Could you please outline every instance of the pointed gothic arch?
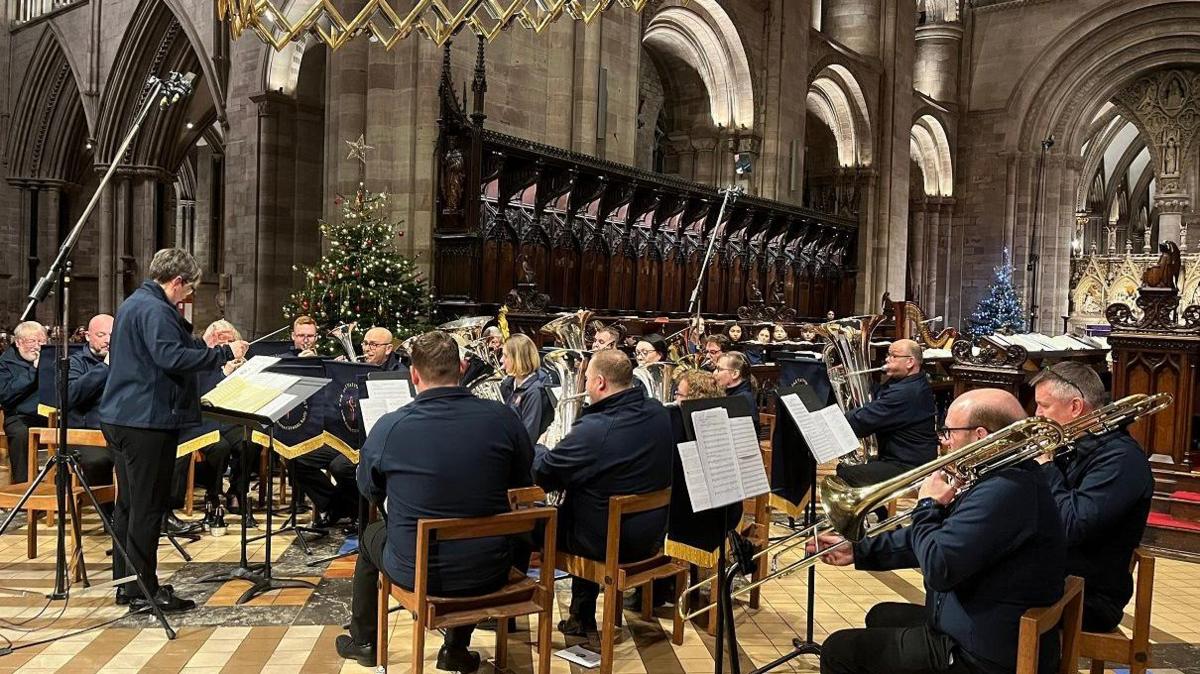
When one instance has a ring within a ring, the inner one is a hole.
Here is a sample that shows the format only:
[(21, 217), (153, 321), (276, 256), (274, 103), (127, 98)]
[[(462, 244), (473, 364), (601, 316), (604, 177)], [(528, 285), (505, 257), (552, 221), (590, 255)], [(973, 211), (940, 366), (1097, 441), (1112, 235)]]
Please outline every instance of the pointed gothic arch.
[(85, 166), (89, 133), (87, 117), (75, 74), (56, 34), (48, 26), (39, 38), (30, 67), (26, 70), (15, 106), (6, 147), (10, 148), (9, 179), (45, 179), (73, 183), (78, 181)]

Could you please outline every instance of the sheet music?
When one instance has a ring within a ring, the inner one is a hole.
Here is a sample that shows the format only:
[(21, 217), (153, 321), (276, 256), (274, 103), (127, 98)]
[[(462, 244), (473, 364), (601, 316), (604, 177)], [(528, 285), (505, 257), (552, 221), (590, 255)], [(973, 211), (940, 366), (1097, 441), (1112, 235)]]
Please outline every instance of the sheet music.
[(834, 404), (819, 411), (817, 415), (823, 419), (838, 447), (839, 455), (843, 455), (858, 450), (860, 442), (841, 409)]
[(841, 451), (839, 442), (834, 436), (827, 419), (810, 412), (795, 393), (786, 395), (781, 398), (787, 410), (797, 425), (816, 461), (820, 464), (834, 460), (847, 452)]
[(757, 434), (751, 417), (734, 417), (729, 420), (739, 468), (743, 498), (751, 498), (770, 491), (770, 485), (767, 478)]
[(737, 502), (743, 498), (740, 473), (727, 411), (722, 406), (692, 413), (691, 418), (695, 432), (697, 448), (704, 468), (712, 507), (719, 507)]
[(412, 396), (409, 379), (368, 379), (366, 383), (368, 398), (378, 398), (401, 401), (405, 404), (412, 400)]
[(246, 378), (256, 375), (279, 362), (280, 358), (268, 356), (255, 356), (249, 359), (232, 374), (231, 377)]
[(677, 445), (693, 512), (701, 512), (712, 508), (708, 485), (695, 441), (681, 443)]
[(202, 397), (202, 401), (216, 407), (252, 413), (267, 404), (278, 395), (279, 391), (259, 385), (246, 378), (238, 377), (230, 377), (223, 381), (211, 391)]
[(257, 414), (273, 419), (280, 417), (287, 406), (297, 399), (298, 395), (286, 394), (282, 394), (277, 396), (274, 400), (256, 411)]

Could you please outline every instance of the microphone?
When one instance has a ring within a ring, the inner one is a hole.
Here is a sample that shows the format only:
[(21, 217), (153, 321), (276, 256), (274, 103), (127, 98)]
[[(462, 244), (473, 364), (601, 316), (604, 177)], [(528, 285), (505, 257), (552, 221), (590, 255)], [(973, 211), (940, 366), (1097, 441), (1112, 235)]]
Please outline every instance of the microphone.
[(191, 93), (193, 89), (193, 83), (196, 78), (196, 74), (191, 72), (181, 74), (177, 72), (171, 72), (166, 79), (162, 82), (163, 94), (159, 102), (160, 108), (165, 108), (178, 102), (181, 98), (185, 97)]

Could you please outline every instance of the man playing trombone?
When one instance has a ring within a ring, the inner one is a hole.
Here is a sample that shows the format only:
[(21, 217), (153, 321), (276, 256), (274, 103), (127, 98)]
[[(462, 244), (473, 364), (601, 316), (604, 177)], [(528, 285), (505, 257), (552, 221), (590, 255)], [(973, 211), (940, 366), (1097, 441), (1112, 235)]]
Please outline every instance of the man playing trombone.
[[(826, 563), (877, 571), (917, 567), (924, 573), (926, 604), (879, 603), (866, 614), (866, 628), (841, 630), (830, 635), (822, 646), (821, 672), (831, 674), (889, 672), (899, 674), (934, 672), (976, 673), (1011, 672), (1015, 670), (1020, 618), (1028, 608), (1050, 605), (1061, 597), (1065, 580), (1066, 542), (1046, 479), (1035, 462), (1027, 460), (990, 474), (959, 496), (959, 487), (941, 469), (931, 472), (920, 487), (910, 526), (866, 538), (852, 547), (842, 546), (821, 557)], [(1026, 417), (1016, 397), (998, 389), (980, 389), (965, 393), (951, 404), (941, 436), (948, 450), (958, 449)], [(1052, 630), (1042, 638), (1039, 671), (1051, 672), (1059, 659), (1058, 633)], [(837, 535), (821, 535), (817, 542), (823, 548), (842, 542)], [(818, 551), (812, 541), (807, 546), (810, 555)]]
[(853, 486), (864, 486), (877, 483), (935, 459), (938, 442), (934, 433), (935, 403), (931, 385), (922, 370), (922, 348), (914, 340), (902, 339), (890, 344), (882, 369), (888, 380), (878, 390), (873, 400), (855, 409), (846, 411), (846, 417), (858, 438), (874, 435), (878, 443), (878, 459), (858, 464), (839, 464), (837, 475)]

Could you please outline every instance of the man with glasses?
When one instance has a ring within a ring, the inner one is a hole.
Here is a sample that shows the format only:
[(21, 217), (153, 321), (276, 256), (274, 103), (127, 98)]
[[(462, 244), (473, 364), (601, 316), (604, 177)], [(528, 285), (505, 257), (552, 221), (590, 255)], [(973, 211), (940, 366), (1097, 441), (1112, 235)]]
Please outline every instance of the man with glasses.
[(289, 351), (290, 355), (298, 357), (310, 357), (317, 356), (316, 346), (318, 331), (315, 320), (306, 315), (301, 315), (294, 320), (291, 335), (293, 346)]
[[(864, 627), (833, 632), (822, 645), (821, 670), (822, 674), (927, 673), (986, 674), (1015, 671), (1020, 623), (1026, 609), (1050, 605), (1062, 596), (1066, 571), (1066, 543), (1044, 475), (1032, 460), (990, 474), (965, 493), (942, 471), (934, 471), (922, 482), (909, 526), (873, 536), (822, 555), (825, 563), (873, 571), (920, 568), (925, 582), (925, 605), (891, 602), (877, 604), (867, 614)], [(1014, 395), (998, 389), (976, 389), (956, 398), (947, 412), (944, 444), (947, 450), (957, 450), (1027, 416)], [(1052, 630), (1041, 638), (1037, 672), (1056, 671), (1060, 653), (1058, 631)], [(817, 542), (823, 549), (842, 542), (839, 535), (821, 535)], [(811, 542), (805, 548), (813, 555), (818, 546)]]
[(201, 422), (197, 373), (220, 369), (226, 362), (244, 357), (249, 345), (241, 340), (210, 348), (192, 334), (192, 327), (182, 316), (176, 306), (193, 293), (202, 272), (192, 255), (178, 248), (159, 250), (150, 263), (147, 280), (124, 301), (117, 314), (110, 342), (109, 372), (99, 411), (100, 427), (115, 456), (118, 492), (114, 515), (114, 533), (129, 555), (128, 563), (118, 554), (113, 557), (113, 576), (116, 580), (136, 571), (152, 595), (144, 598), (135, 582), (117, 588), (117, 602), (128, 602), (132, 610), (145, 609), (151, 600), (164, 611), (185, 611), (195, 607), (194, 601), (178, 597), (171, 586), (157, 583), (157, 551), (161, 524), (169, 504), (172, 471), (181, 429)]
[(858, 438), (875, 435), (879, 451), (877, 459), (857, 465), (839, 464), (836, 473), (852, 486), (864, 486), (880, 482), (934, 459), (937, 452), (937, 438), (934, 432), (935, 416), (935, 403), (931, 385), (922, 370), (922, 349), (917, 342), (907, 339), (894, 341), (889, 347), (883, 368), (887, 380), (876, 392), (873, 400), (856, 409), (846, 411), (846, 417)]
[(38, 370), (41, 348), (47, 341), (47, 333), (42, 325), (34, 321), (25, 321), (14, 328), (14, 343), (0, 358), (0, 407), (4, 412), (4, 431), (7, 441), (12, 484), (28, 482), (28, 428), (45, 426), (46, 420), (37, 414), (38, 398)]
[[(1075, 442), (1072, 450), (1056, 461), (1050, 456), (1039, 457), (1064, 526), (1068, 543), (1067, 572), (1085, 579), (1083, 630), (1095, 632), (1106, 632), (1116, 629), (1133, 592), (1130, 560), (1143, 535), (1151, 505), (1155, 483), (1145, 452), (1124, 427), (1098, 435), (1088, 435)], [(1077, 362), (1061, 362), (1043, 370), (1032, 379), (1038, 415), (1065, 425), (1106, 404), (1108, 397), (1100, 377), (1091, 367)]]
[(700, 366), (703, 369), (710, 371), (716, 371), (718, 368), (718, 362), (723, 355), (728, 351), (731, 344), (729, 338), (722, 334), (708, 336), (704, 339), (701, 345), (704, 354), (704, 358)]
[[(359, 510), (359, 499), (356, 478), (357, 466), (336, 449), (326, 445), (297, 458), (290, 464), (294, 471), (297, 489), (312, 501), (316, 511), (313, 521), (313, 526), (320, 529), (329, 529), (346, 520), (352, 521), (344, 530), (349, 533), (358, 531), (353, 521), (357, 518)], [(365, 363), (377, 366), (383, 371), (395, 371), (408, 375), (408, 368), (404, 366), (394, 349), (392, 333), (387, 328), (373, 327), (365, 333), (361, 346)]]

